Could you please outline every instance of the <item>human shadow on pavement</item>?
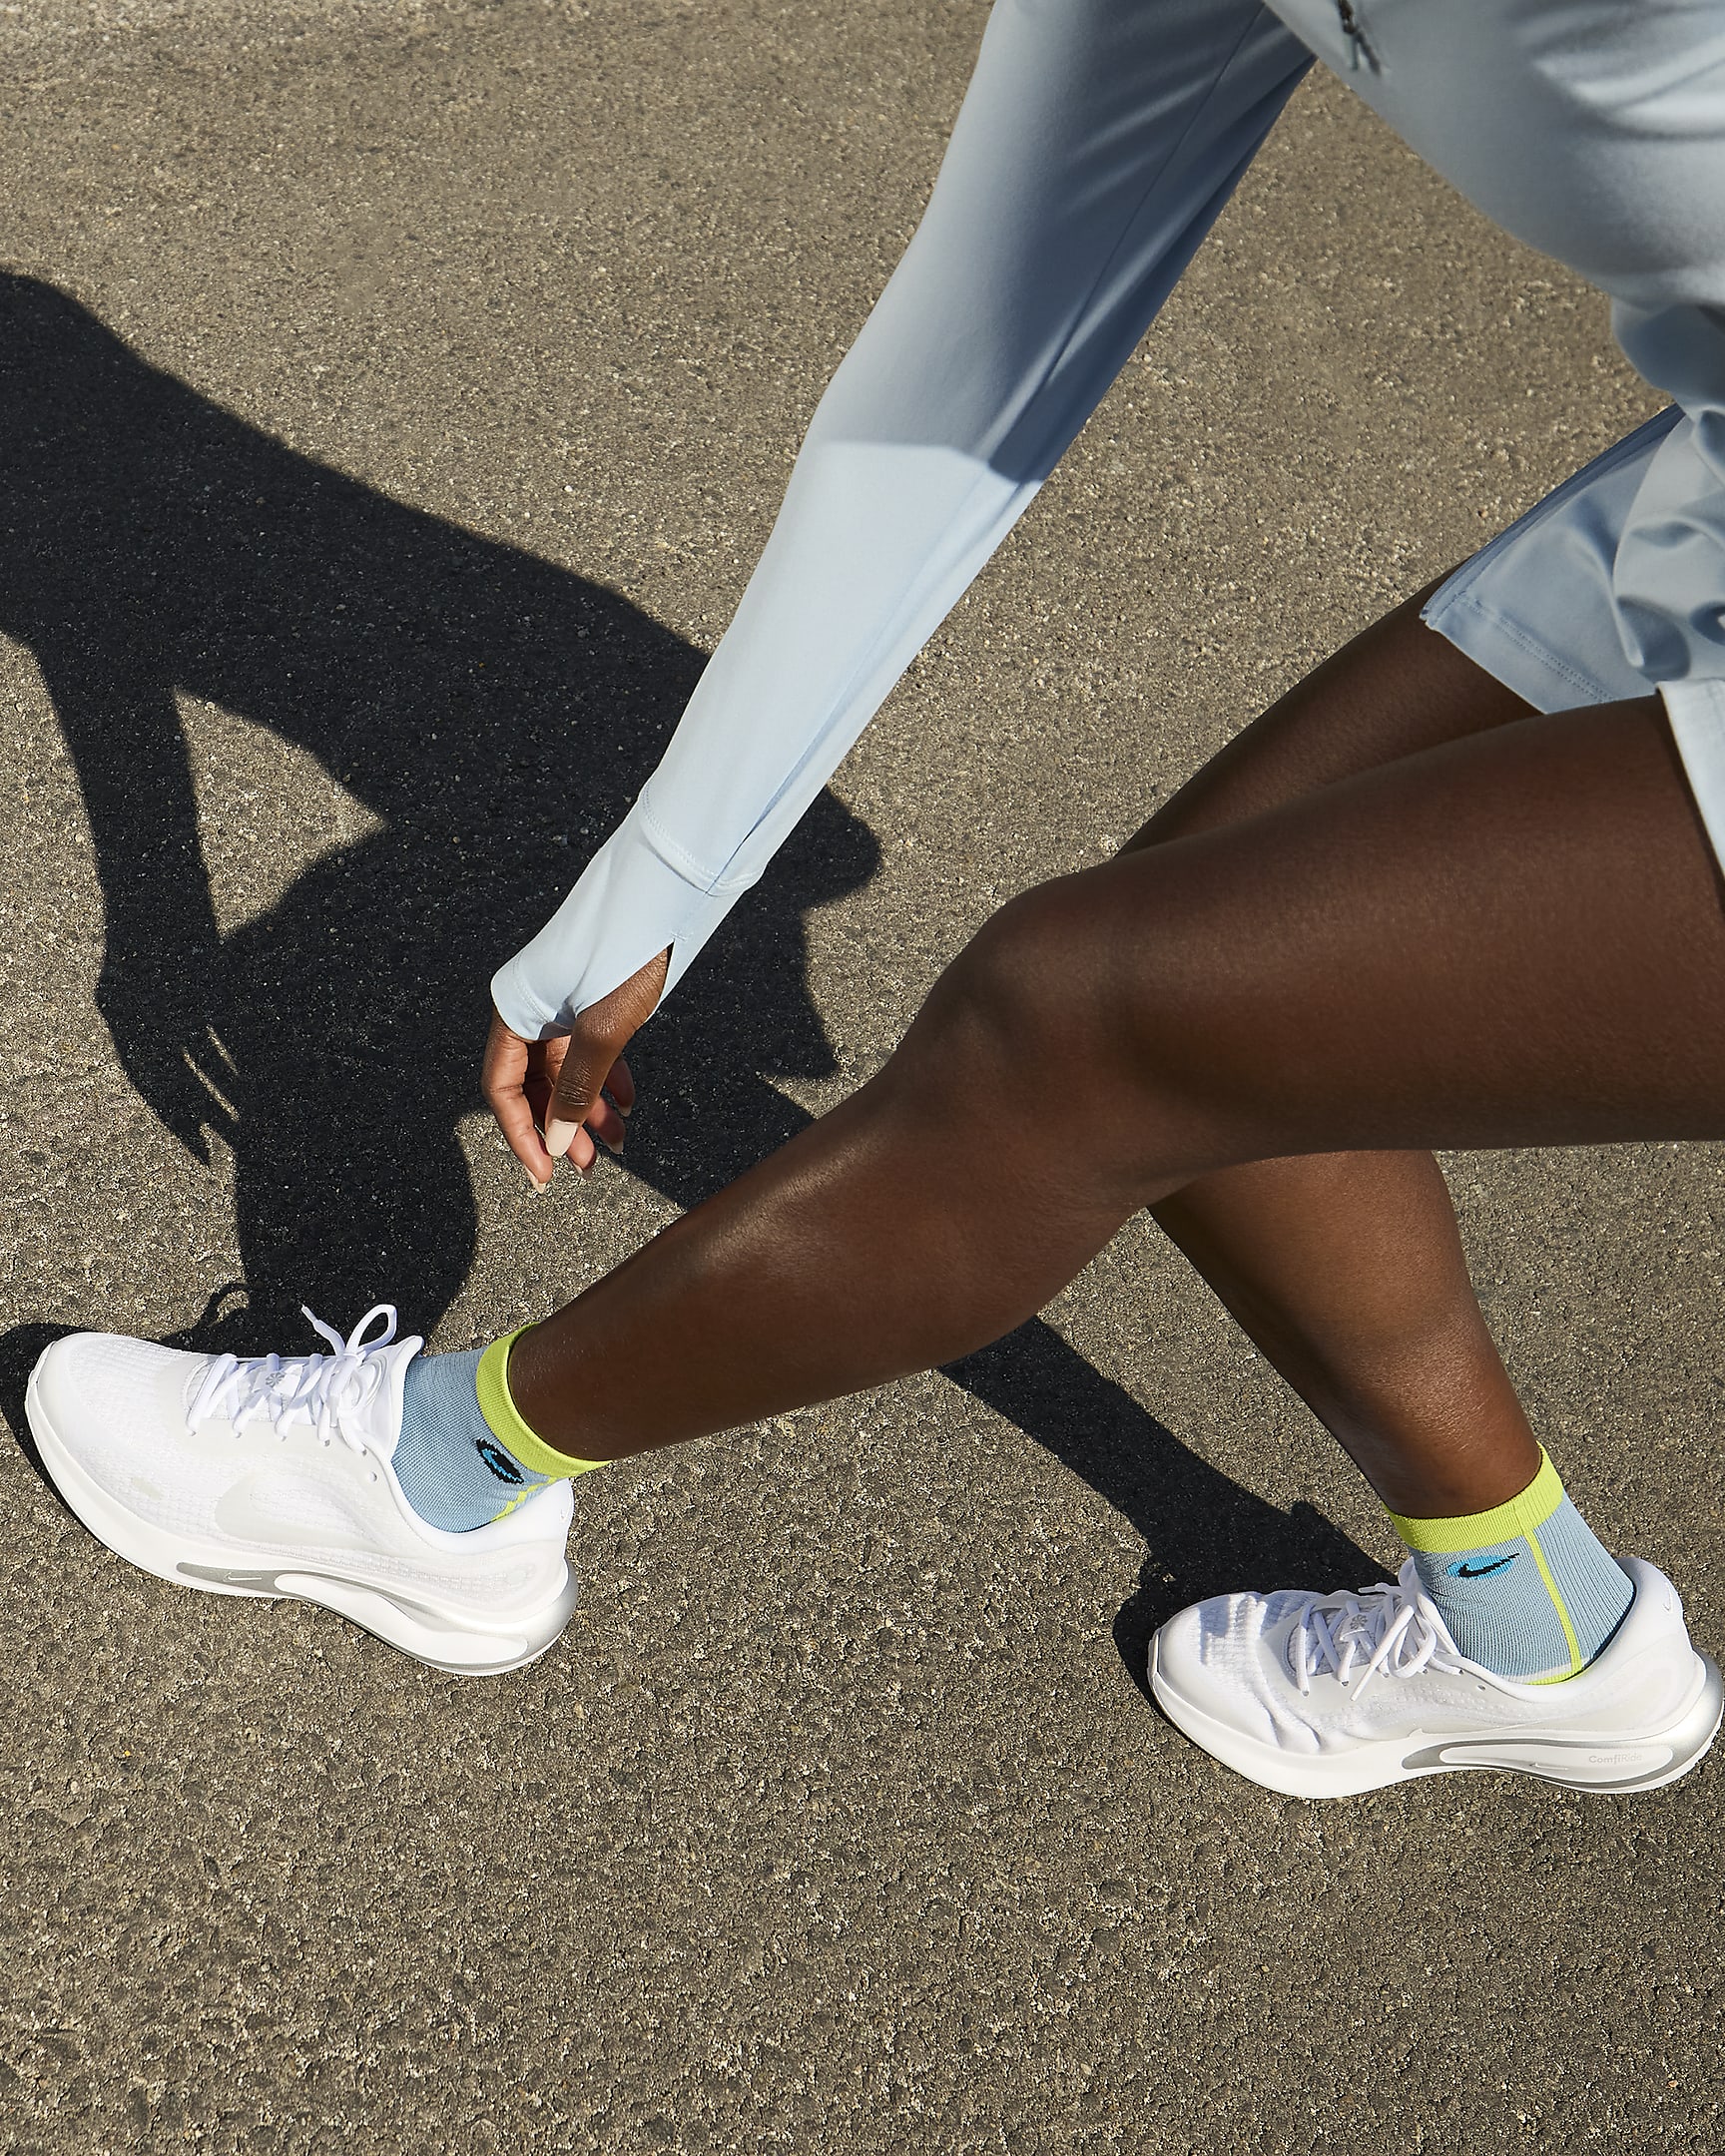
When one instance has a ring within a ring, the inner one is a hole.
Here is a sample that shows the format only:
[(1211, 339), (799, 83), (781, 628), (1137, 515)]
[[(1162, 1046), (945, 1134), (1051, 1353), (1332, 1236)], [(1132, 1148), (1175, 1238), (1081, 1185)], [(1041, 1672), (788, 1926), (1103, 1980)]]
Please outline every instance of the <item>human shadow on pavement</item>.
[[(132, 1084), (168, 1129), (203, 1159), (213, 1130), (233, 1147), (245, 1299), (218, 1296), (183, 1344), (253, 1353), (299, 1339), (301, 1303), (340, 1323), (411, 1285), (414, 1328), (429, 1331), (467, 1277), (478, 1225), (456, 1120), (472, 1108), (490, 973), (542, 920), (653, 769), (703, 665), (702, 655), (616, 594), (521, 550), (408, 507), (286, 446), (142, 359), (77, 300), (38, 279), (0, 272), (0, 629), (34, 652), (78, 772), (105, 905), (107, 942), (96, 999)], [(653, 1090), (631, 1130), (628, 1170), (685, 1208), (730, 1180), (809, 1120), (771, 1081), (831, 1075), (836, 1060), (807, 986), (804, 913), (867, 881), (880, 852), (866, 827), (827, 792), (652, 1031)], [(1183, 1597), (1261, 1573), (1272, 1551), (1332, 1570), (1341, 1553), (1185, 1452), (1161, 1426), (1037, 1323), (961, 1365), (956, 1378), (1064, 1459), (1139, 1524)], [(369, 833), (314, 860), (272, 905), (221, 934), (205, 864), (180, 696), (198, 697), (309, 753), (376, 820)], [(53, 1329), (27, 1325), (0, 1342), (0, 1406), (19, 1432), (27, 1370)]]
[(25, 1395), (30, 1373), (40, 1355), (55, 1341), (75, 1329), (63, 1324), (31, 1323), (18, 1326), (0, 1336), (0, 1411), (13, 1432), (24, 1457), (41, 1482), (64, 1508), (64, 1502), (46, 1469), (25, 1413)]
[(1146, 1691), (1145, 1652), (1150, 1635), (1165, 1618), (1195, 1600), (1235, 1587), (1352, 1588), (1382, 1575), (1382, 1567), (1316, 1508), (1301, 1500), (1285, 1513), (1194, 1453), (1125, 1389), (1088, 1363), (1054, 1329), (1039, 1319), (944, 1370), (952, 1380), (1036, 1439), (1116, 1508), (1144, 1538), (1148, 1549), (1138, 1588), (1117, 1615), (1113, 1633), (1123, 1661), (1139, 1688)]
[[(166, 1127), (203, 1158), (213, 1130), (234, 1146), (247, 1301), (230, 1304), (197, 1343), (260, 1349), (302, 1332), (301, 1302), (338, 1319), (411, 1282), (417, 1323), (434, 1323), (467, 1276), (477, 1221), (455, 1121), (473, 1107), (490, 971), (540, 922), (652, 771), (703, 664), (701, 654), (614, 593), (526, 553), (407, 507), (285, 446), (141, 359), (82, 305), (42, 281), (0, 275), (0, 627), (34, 652), (77, 768), (104, 897), (107, 943), (96, 997), (128, 1076)], [(648, 1179), (686, 1205), (786, 1137), (801, 1115), (769, 1079), (829, 1075), (835, 1058), (807, 991), (803, 911), (865, 882), (879, 859), (873, 835), (829, 793), (816, 804), (778, 873), (752, 898), (743, 925), (686, 984), (683, 1027), (701, 1049), (678, 1063), (701, 1153), (644, 1138), (636, 1148)], [(269, 907), (222, 935), (205, 866), (180, 696), (203, 699), (308, 753), (375, 818), (366, 835), (315, 858)]]

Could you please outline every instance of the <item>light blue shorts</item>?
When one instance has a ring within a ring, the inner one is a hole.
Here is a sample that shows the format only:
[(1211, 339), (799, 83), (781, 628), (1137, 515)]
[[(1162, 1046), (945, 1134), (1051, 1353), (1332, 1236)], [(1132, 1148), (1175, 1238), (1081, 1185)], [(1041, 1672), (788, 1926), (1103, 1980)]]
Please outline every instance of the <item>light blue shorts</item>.
[[(1588, 464), (1477, 553), (1440, 587), (1424, 610), (1424, 619), (1487, 672), (1541, 712), (1645, 697), (1652, 685), (1626, 656), (1617, 632), (1612, 573), (1620, 534), (1654, 453), (1684, 416), (1675, 406), (1643, 425)], [(1659, 684), (1677, 746), (1715, 851), (1725, 866), (1725, 682), (1689, 679)]]

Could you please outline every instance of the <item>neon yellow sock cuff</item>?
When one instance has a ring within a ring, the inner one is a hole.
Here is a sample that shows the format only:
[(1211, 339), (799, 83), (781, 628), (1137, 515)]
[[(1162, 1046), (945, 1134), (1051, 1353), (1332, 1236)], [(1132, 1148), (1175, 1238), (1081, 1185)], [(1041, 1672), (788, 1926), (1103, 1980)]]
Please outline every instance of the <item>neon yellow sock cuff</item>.
[(1521, 1537), (1529, 1537), (1563, 1504), (1565, 1493), (1558, 1474), (1541, 1446), (1539, 1472), (1522, 1492), (1499, 1505), (1476, 1514), (1424, 1520), (1390, 1513), (1397, 1531), (1411, 1550), (1435, 1554), (1475, 1549)]
[(552, 1479), (568, 1478), (611, 1462), (581, 1459), (560, 1452), (547, 1445), (523, 1419), (512, 1397), (508, 1380), (508, 1357), (515, 1341), (530, 1327), (523, 1327), (490, 1345), (480, 1358), (475, 1377), (477, 1401), (482, 1416), (492, 1433), (517, 1461), (539, 1474)]

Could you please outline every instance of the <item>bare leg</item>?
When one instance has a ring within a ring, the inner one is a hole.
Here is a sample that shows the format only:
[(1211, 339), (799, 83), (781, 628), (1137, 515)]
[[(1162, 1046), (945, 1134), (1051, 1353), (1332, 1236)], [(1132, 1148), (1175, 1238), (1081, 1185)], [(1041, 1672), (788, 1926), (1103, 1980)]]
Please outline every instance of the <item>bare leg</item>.
[[(1197, 1180), (1154, 1208), (1154, 1215), (1264, 1353), (1349, 1452), (1391, 1510), (1446, 1516), (1484, 1510), (1527, 1486), (1538, 1466), (1537, 1445), (1472, 1293), (1445, 1183), (1429, 1152), (1374, 1152), (1259, 1163)], [(1301, 682), (1196, 775), (1130, 843), (1136, 848), (1235, 823), (1358, 773), (1529, 715), (1530, 708), (1421, 623), (1422, 591)]]
[[(899, 1050), (872, 1083), (519, 1343), (510, 1373), (522, 1411), (548, 1442), (585, 1459), (635, 1452), (873, 1384), (973, 1349), (1038, 1310), (1132, 1213), (1221, 1170), (1292, 1155), (1722, 1134), (1725, 1120), (1725, 933), (1715, 869), (1656, 700), (1525, 719), (1353, 778), (1240, 825), (1147, 848), (1027, 894), (997, 915), (941, 979)], [(1028, 1144), (1026, 1107), (1058, 1068), (1069, 1113), (1062, 1133)]]
[(1257, 1163), (1199, 1179), (1153, 1209), (1157, 1221), (1198, 1269), (1256, 1345), (1354, 1458), (1389, 1510), (1421, 1517), (1447, 1517), (1485, 1511), (1529, 1485), (1539, 1466), (1538, 1447), (1474, 1297), (1445, 1184), (1429, 1151), (1327, 1154)]
[[(1156, 1216), (1264, 1351), (1350, 1451), (1392, 1508), (1443, 1514), (1481, 1510), (1527, 1485), (1537, 1465), (1536, 1445), (1471, 1293), (1445, 1187), (1429, 1153), (1378, 1153), (1264, 1162), (1195, 1181), (1156, 1208)], [(1242, 820), (1360, 771), (1528, 715), (1528, 708), (1420, 623), (1423, 592), (1306, 679), (1191, 781), (1131, 842), (1134, 849)]]

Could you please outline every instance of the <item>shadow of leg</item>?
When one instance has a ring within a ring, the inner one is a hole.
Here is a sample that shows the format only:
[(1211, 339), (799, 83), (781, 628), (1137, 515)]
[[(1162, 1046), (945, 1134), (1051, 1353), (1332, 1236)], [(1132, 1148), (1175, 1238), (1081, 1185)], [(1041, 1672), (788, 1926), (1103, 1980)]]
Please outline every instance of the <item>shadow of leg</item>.
[(1286, 1514), (1192, 1453), (1129, 1393), (1093, 1368), (1049, 1325), (1037, 1319), (979, 1352), (947, 1367), (943, 1374), (1047, 1448), (1126, 1517), (1149, 1545), (1140, 1585), (1116, 1618), (1115, 1639), (1129, 1672), (1144, 1690), (1144, 1648), (1157, 1625), (1182, 1606), (1232, 1587), (1355, 1587), (1381, 1574), (1381, 1567), (1317, 1509), (1301, 1501)]
[(16, 1327), (0, 1337), (0, 1412), (31, 1469), (60, 1504), (64, 1504), (42, 1462), (25, 1415), (25, 1397), (30, 1374), (40, 1356), (52, 1343), (76, 1330), (69, 1326), (37, 1323)]

